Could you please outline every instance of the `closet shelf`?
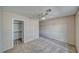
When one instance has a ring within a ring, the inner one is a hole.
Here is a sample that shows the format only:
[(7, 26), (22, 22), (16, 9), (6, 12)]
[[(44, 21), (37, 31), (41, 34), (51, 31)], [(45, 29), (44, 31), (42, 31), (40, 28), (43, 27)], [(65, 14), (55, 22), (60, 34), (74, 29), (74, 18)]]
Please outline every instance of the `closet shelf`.
[(22, 31), (15, 31), (14, 33), (20, 32), (24, 32)]

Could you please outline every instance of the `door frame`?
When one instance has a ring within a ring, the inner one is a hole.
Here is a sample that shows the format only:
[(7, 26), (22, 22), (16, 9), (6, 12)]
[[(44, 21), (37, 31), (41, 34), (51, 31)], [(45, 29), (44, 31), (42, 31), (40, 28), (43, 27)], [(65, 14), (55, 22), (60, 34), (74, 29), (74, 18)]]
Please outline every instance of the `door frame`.
[[(23, 26), (24, 26), (24, 20), (19, 19), (15, 18), (12, 18), (12, 47), (14, 47), (14, 32), (13, 34), (14, 30), (14, 23), (13, 25), (14, 21), (14, 20), (23, 21)], [(23, 33), (23, 42), (24, 40), (24, 32)], [(24, 31), (24, 27), (23, 27), (23, 31)]]

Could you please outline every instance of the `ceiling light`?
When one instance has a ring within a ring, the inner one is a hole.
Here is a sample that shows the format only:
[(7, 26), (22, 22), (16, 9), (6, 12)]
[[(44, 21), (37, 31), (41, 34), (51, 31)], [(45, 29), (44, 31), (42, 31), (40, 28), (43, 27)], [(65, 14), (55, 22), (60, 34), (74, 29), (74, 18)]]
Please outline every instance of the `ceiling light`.
[(47, 18), (43, 17), (40, 19), (44, 20)]

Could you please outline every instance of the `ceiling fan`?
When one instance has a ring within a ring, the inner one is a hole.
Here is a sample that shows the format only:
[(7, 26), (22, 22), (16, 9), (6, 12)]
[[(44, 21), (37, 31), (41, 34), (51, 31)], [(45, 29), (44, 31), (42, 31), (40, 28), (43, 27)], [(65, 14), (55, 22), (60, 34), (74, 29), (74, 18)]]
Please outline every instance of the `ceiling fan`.
[(39, 14), (39, 18), (44, 20), (47, 15), (49, 15), (49, 13), (53, 10), (51, 9), (46, 9), (48, 10), (44, 10), (46, 11)]

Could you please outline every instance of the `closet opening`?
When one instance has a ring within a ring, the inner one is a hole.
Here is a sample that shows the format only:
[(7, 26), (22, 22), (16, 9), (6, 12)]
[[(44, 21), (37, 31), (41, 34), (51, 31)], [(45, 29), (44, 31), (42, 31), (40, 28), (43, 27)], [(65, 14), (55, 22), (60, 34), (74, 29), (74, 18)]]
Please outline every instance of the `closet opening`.
[(13, 45), (14, 47), (20, 45), (20, 44), (24, 43), (24, 21), (17, 20), (13, 20)]

